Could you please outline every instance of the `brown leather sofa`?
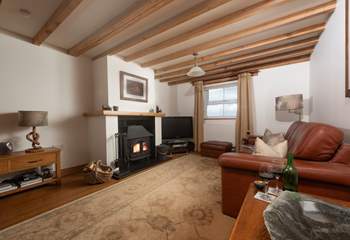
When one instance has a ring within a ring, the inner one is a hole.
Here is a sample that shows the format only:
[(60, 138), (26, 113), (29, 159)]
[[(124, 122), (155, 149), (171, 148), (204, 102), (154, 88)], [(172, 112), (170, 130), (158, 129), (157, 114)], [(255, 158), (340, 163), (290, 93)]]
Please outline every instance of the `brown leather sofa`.
[[(288, 141), (288, 151), (294, 154), (295, 160), (294, 162), (299, 174), (299, 184), (298, 191), (323, 196), (350, 201), (350, 144), (343, 144), (343, 133), (338, 129), (329, 125), (318, 123), (295, 122), (290, 127), (285, 137)], [(224, 214), (234, 217), (238, 215), (242, 203), (249, 186), (253, 181), (257, 179), (259, 167), (261, 163), (272, 163), (282, 159), (254, 155), (239, 153), (224, 153), (219, 158), (219, 163), (222, 169), (222, 206)]]

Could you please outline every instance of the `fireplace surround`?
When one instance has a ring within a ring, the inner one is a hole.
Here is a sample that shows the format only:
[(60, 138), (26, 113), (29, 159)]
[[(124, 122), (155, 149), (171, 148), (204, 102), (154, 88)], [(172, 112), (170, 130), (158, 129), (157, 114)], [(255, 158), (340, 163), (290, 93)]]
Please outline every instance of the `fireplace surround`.
[(118, 141), (116, 133), (118, 137), (127, 133), (128, 126), (137, 125), (143, 126), (148, 132), (152, 134), (149, 139), (150, 156), (149, 161), (145, 160), (140, 160), (132, 161), (131, 167), (135, 168), (139, 167), (142, 168), (142, 164), (146, 165), (147, 162), (151, 162), (152, 165), (157, 163), (156, 158), (156, 147), (162, 144), (162, 118), (166, 115), (163, 113), (137, 112), (115, 111), (98, 111), (96, 112), (85, 113), (84, 116), (88, 118), (90, 161), (102, 160), (104, 164), (114, 167), (117, 159), (120, 159), (119, 154), (123, 152), (119, 150)]

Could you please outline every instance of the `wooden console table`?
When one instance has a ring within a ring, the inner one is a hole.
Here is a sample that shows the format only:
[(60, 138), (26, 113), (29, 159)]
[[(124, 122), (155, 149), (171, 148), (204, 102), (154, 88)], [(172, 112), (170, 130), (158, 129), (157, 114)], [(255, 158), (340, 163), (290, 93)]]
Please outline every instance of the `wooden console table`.
[(0, 155), (0, 175), (18, 172), (19, 171), (28, 170), (47, 165), (55, 164), (56, 175), (39, 183), (24, 187), (20, 187), (16, 189), (6, 192), (0, 193), (0, 197), (8, 195), (30, 189), (39, 186), (51, 183), (55, 183), (60, 184), (61, 178), (60, 155), (60, 149), (56, 148), (45, 148), (43, 152), (31, 153), (26, 153), (23, 151), (19, 152), (15, 152), (8, 155)]
[[(233, 229), (231, 233), (230, 240), (269, 240), (271, 239), (267, 229), (266, 229), (263, 216), (263, 212), (268, 205), (266, 202), (255, 199), (254, 197), (257, 191), (253, 183), (252, 183), (249, 188), (246, 195), (238, 216), (235, 222)], [(333, 199), (322, 197), (317, 196), (317, 198), (336, 204), (346, 207), (350, 207), (350, 202), (346, 202), (341, 200)]]

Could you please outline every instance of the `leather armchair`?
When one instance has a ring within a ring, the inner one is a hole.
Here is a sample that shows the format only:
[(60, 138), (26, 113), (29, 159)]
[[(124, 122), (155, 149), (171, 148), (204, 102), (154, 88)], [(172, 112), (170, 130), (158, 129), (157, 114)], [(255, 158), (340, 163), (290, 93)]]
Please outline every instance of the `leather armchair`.
[[(294, 162), (299, 174), (299, 191), (307, 193), (350, 201), (350, 144), (343, 144), (343, 133), (338, 129), (329, 125), (318, 123), (295, 122), (290, 127), (285, 136), (288, 141), (288, 145), (289, 151), (293, 153), (295, 158)], [(283, 161), (284, 159), (238, 153), (224, 153), (219, 158), (219, 163), (222, 169), (222, 191), (223, 213), (233, 217), (237, 216), (250, 183), (257, 179), (258, 175), (259, 167), (261, 163), (274, 163), (274, 161)]]

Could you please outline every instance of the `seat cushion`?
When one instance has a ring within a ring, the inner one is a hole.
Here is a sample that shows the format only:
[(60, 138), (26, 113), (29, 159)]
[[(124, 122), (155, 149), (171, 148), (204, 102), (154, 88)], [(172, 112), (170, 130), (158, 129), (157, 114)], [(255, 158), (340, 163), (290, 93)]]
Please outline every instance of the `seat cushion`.
[(299, 159), (315, 161), (328, 161), (332, 159), (338, 149), (341, 145), (343, 141), (344, 136), (342, 131), (332, 126), (326, 124), (316, 123), (295, 122), (291, 126), (288, 131), (286, 135), (286, 139), (288, 140), (288, 151), (294, 154), (294, 157)]

